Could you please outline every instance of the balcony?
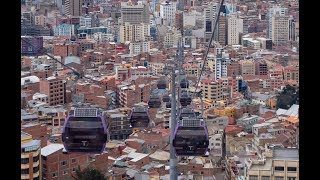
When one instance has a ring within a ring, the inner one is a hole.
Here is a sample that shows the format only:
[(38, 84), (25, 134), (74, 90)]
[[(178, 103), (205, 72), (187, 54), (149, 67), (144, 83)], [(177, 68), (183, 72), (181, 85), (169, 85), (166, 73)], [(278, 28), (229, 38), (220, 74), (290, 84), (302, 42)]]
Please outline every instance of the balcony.
[(24, 174), (22, 175), (21, 173), (21, 180), (25, 180), (23, 179), (29, 180), (29, 174)]

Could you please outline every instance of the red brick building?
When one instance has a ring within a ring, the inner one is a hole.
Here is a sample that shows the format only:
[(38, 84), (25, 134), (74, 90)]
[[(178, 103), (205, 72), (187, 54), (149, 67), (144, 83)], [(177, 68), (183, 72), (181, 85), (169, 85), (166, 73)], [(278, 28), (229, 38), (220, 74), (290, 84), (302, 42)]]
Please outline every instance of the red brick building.
[(57, 180), (71, 179), (71, 174), (75, 172), (77, 167), (80, 166), (81, 170), (89, 165), (89, 159), (88, 155), (84, 154), (68, 154), (64, 152), (63, 153), (64, 146), (61, 144), (51, 144), (41, 149), (42, 169), (42, 175), (43, 179), (50, 180), (56, 179)]
[(63, 59), (71, 54), (75, 56), (79, 56), (80, 54), (80, 48), (79, 44), (75, 43), (63, 43), (65, 44), (60, 43), (56, 43), (53, 47), (53, 55), (56, 56), (61, 56), (62, 60)]
[(45, 79), (40, 81), (40, 93), (46, 94), (48, 97), (48, 101), (50, 106), (54, 105), (63, 104), (65, 103), (65, 94), (66, 92), (65, 81), (56, 77), (51, 76), (51, 77)]
[(24, 124), (26, 125), (22, 125), (21, 128), (23, 131), (29, 134), (34, 138), (32, 139), (41, 140), (41, 147), (45, 147), (47, 144), (48, 137), (47, 133), (50, 131), (48, 131), (46, 126), (45, 125), (37, 124)]

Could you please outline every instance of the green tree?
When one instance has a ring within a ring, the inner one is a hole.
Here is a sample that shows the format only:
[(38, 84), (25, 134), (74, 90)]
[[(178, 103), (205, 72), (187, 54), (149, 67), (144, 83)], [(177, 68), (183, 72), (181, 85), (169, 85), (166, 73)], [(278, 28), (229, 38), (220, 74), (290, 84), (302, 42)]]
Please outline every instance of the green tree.
[(277, 97), (277, 107), (279, 108), (286, 109), (290, 108), (293, 104), (298, 104), (299, 96), (299, 89), (289, 85), (287, 85), (283, 90)]
[(104, 176), (99, 170), (88, 167), (82, 170), (81, 170), (79, 166), (78, 167), (75, 173), (76, 173), (75, 177), (72, 177), (76, 180), (106, 180), (106, 178)]

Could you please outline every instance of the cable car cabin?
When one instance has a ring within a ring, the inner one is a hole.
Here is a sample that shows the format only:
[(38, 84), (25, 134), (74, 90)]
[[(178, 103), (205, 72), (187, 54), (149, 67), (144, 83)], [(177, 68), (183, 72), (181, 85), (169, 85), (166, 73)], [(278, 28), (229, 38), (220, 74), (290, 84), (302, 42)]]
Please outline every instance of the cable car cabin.
[(186, 78), (182, 78), (184, 79), (181, 79), (180, 83), (180, 87), (183, 88), (189, 88), (189, 82)]
[(141, 128), (148, 127), (150, 120), (147, 108), (142, 106), (136, 106), (132, 108), (132, 111), (130, 117), (130, 123), (133, 129), (134, 128)]
[(148, 103), (149, 108), (159, 108), (161, 105), (161, 100), (159, 96), (157, 95), (151, 95), (149, 100)]
[(62, 140), (65, 148), (67, 152), (72, 153), (81, 153), (98, 154), (103, 152), (105, 148), (105, 145), (107, 141), (107, 124), (105, 114), (101, 111), (96, 108), (76, 108), (72, 111), (70, 111), (69, 115), (66, 119), (62, 132)]
[(203, 119), (193, 118), (184, 118), (183, 120), (179, 120), (175, 129), (173, 142), (173, 146), (175, 149), (176, 156), (205, 156), (208, 150), (209, 141), (208, 132), (207, 128)]
[(158, 80), (157, 84), (157, 88), (160, 89), (166, 89), (167, 87), (167, 81), (165, 79), (161, 79), (159, 80)]
[(182, 108), (180, 112), (179, 119), (182, 120), (184, 118), (195, 118), (196, 116), (196, 115), (193, 109), (186, 107), (187, 108)]
[(162, 100), (164, 102), (170, 102), (171, 99), (169, 95), (168, 94), (164, 94), (166, 95), (163, 95)]
[(181, 95), (180, 99), (180, 103), (182, 107), (185, 107), (191, 104), (192, 100), (190, 93), (186, 92), (182, 92)]

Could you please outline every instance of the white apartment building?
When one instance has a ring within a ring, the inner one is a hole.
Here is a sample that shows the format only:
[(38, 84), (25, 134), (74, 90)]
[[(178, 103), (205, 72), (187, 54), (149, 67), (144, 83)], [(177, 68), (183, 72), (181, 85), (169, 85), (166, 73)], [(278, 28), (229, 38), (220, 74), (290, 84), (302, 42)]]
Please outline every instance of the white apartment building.
[(228, 45), (235, 45), (240, 44), (239, 41), (240, 41), (239, 36), (239, 35), (243, 30), (243, 19), (240, 19), (238, 18), (234, 15), (233, 15), (228, 18)]
[(173, 26), (175, 23), (175, 15), (177, 8), (177, 2), (165, 2), (160, 4), (160, 18), (162, 18), (164, 23), (162, 24), (169, 26)]
[(289, 9), (280, 7), (276, 6), (273, 6), (275, 7), (270, 8), (267, 14), (266, 21), (267, 19), (267, 38), (272, 38), (272, 19), (273, 15), (278, 14), (281, 16), (285, 16), (288, 14), (288, 10)]
[(141, 53), (145, 53), (148, 52), (149, 54), (150, 50), (150, 43), (149, 41), (145, 41), (143, 42), (131, 42), (129, 46), (130, 54), (133, 55), (137, 55)]
[(92, 27), (92, 18), (90, 17), (80, 17), (80, 27), (90, 27), (88, 28)]
[(121, 43), (125, 43), (127, 41), (134, 42), (143, 41), (147, 41), (147, 38), (150, 37), (150, 25), (145, 23), (135, 24), (125, 23), (125, 24), (120, 26), (120, 41)]

